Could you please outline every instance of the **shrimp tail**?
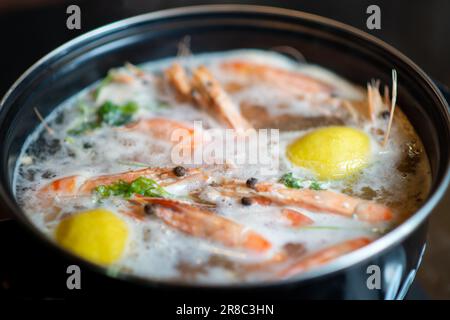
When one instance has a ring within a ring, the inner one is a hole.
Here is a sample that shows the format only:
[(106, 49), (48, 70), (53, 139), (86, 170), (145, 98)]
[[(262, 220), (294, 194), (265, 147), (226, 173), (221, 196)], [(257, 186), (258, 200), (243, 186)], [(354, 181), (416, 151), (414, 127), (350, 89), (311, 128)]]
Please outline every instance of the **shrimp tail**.
[(208, 210), (197, 207), (190, 204), (176, 201), (171, 199), (151, 198), (147, 198), (144, 200), (151, 204), (153, 212), (166, 224), (184, 233), (197, 237), (206, 239), (217, 242), (229, 247), (244, 249), (256, 252), (264, 252), (271, 248), (271, 243), (258, 233), (224, 217), (218, 215)]
[(365, 246), (372, 242), (370, 239), (363, 237), (359, 238), (348, 240), (332, 246), (328, 247), (317, 252), (311, 254), (292, 264), (278, 272), (278, 276), (282, 278), (286, 278), (300, 273), (308, 270), (315, 267), (325, 264), (335, 259)]

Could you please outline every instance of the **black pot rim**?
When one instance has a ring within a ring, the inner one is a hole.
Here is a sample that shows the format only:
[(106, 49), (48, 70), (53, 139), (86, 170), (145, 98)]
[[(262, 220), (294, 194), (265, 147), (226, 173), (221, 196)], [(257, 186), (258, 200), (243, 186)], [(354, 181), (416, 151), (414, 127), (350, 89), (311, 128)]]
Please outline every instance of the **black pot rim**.
[[(27, 229), (44, 243), (67, 256), (80, 265), (84, 265), (97, 272), (111, 277), (145, 286), (156, 287), (160, 286), (176, 288), (196, 288), (201, 289), (218, 288), (227, 290), (261, 288), (268, 288), (283, 285), (295, 284), (320, 277), (329, 276), (339, 271), (378, 255), (387, 249), (399, 243), (422, 224), (443, 196), (450, 181), (450, 158), (446, 165), (445, 173), (441, 179), (441, 183), (420, 209), (408, 219), (396, 228), (367, 246), (346, 255), (343, 259), (339, 258), (328, 264), (303, 273), (296, 277), (273, 282), (233, 284), (186, 284), (150, 279), (122, 273), (116, 274), (110, 269), (96, 265), (80, 258), (56, 245), (53, 241), (39, 231), (23, 214), (15, 214), (20, 210), (14, 200), (6, 194), (4, 186), (0, 185), (0, 196), (7, 206)], [(428, 86), (439, 101), (441, 110), (448, 123), (450, 124), (450, 117), (449, 108), (445, 99), (434, 83), (421, 68), (396, 49), (381, 40), (358, 29), (337, 21), (312, 14), (293, 10), (266, 6), (244, 5), (230, 4), (232, 5), (205, 5), (182, 7), (148, 13), (124, 19), (93, 30), (74, 39), (53, 50), (35, 63), (22, 74), (10, 88), (0, 102), (0, 113), (10, 98), (14, 100), (14, 95), (24, 81), (50, 60), (69, 52), (71, 48), (78, 46), (87, 41), (107, 35), (110, 31), (123, 29), (130, 25), (167, 18), (188, 16), (193, 14), (226, 13), (250, 13), (260, 15), (272, 15), (315, 22), (322, 24), (375, 44), (410, 67)], [(446, 136), (450, 136), (450, 126), (447, 126)]]

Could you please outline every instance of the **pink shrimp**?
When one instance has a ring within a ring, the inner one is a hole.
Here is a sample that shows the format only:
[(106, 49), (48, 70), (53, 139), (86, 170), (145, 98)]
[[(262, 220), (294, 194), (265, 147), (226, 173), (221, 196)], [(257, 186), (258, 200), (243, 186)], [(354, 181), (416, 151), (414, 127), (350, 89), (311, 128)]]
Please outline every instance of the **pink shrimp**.
[(180, 64), (174, 64), (164, 72), (169, 83), (175, 90), (179, 96), (185, 100), (192, 100), (200, 107), (215, 117), (217, 117), (229, 127), (238, 130), (245, 130), (253, 128), (249, 123), (241, 114), (238, 106), (236, 106), (226, 92), (205, 66), (201, 66), (193, 71), (191, 81), (188, 77), (186, 72)]
[(126, 182), (130, 182), (140, 177), (144, 177), (155, 180), (159, 184), (164, 187), (176, 184), (180, 184), (191, 183), (197, 181), (206, 181), (207, 177), (200, 169), (194, 168), (186, 168), (183, 176), (180, 177), (175, 174), (172, 168), (145, 168), (143, 169), (130, 171), (114, 174), (105, 175), (88, 178), (81, 176), (74, 175), (60, 178), (54, 180), (39, 190), (39, 194), (47, 197), (62, 196), (69, 196), (84, 195), (88, 194), (99, 185), (106, 185), (111, 184), (120, 180)]
[(165, 70), (165, 76), (170, 85), (174, 88), (179, 97), (185, 100), (189, 100), (193, 97), (191, 96), (192, 88), (189, 79), (184, 68), (178, 63), (175, 63)]
[(150, 134), (157, 139), (165, 141), (178, 147), (178, 151), (182, 163), (184, 159), (188, 160), (193, 158), (196, 148), (203, 144), (203, 140), (207, 141), (207, 137), (206, 133), (194, 130), (194, 128), (183, 122), (165, 118), (151, 118), (149, 119), (142, 119), (136, 122), (130, 124), (125, 127), (125, 130), (136, 131)]
[(194, 98), (203, 108), (211, 113), (216, 115), (226, 124), (231, 128), (238, 130), (245, 130), (253, 128), (249, 123), (241, 114), (238, 106), (234, 104), (234, 103), (220, 84), (204, 66), (199, 66), (193, 73), (192, 82), (192, 86), (195, 91)]
[(390, 221), (393, 217), (392, 210), (388, 207), (378, 203), (357, 198), (333, 191), (325, 190), (295, 189), (286, 188), (280, 184), (262, 182), (255, 184), (253, 188), (246, 187), (245, 183), (241, 181), (232, 180), (225, 182), (217, 188), (222, 195), (232, 197), (248, 197), (255, 200), (256, 204), (267, 205), (273, 204), (280, 205), (295, 206), (315, 212), (339, 214), (348, 217), (355, 217), (364, 221), (373, 222)]
[(193, 236), (221, 243), (226, 246), (234, 248), (239, 248), (257, 252), (264, 252), (271, 248), (271, 243), (259, 234), (238, 223), (207, 210), (196, 206), (171, 199), (152, 198), (138, 197), (139, 201), (151, 204), (151, 211), (165, 223), (170, 226), (180, 231)]
[(251, 82), (258, 81), (263, 81), (278, 86), (282, 89), (295, 94), (302, 95), (305, 93), (331, 93), (332, 89), (329, 85), (311, 77), (296, 71), (291, 71), (276, 67), (275, 67), (246, 61), (235, 60), (223, 62), (220, 67), (224, 70), (235, 74), (246, 79)]
[(355, 217), (363, 221), (374, 222), (387, 221), (392, 219), (392, 210), (385, 206), (374, 202), (353, 197), (343, 194), (331, 191), (325, 190), (293, 189), (281, 188), (276, 190), (274, 194), (267, 195), (270, 199), (288, 205), (297, 205), (312, 211), (333, 213), (349, 217)]
[(300, 259), (300, 260), (279, 271), (277, 275), (282, 278), (286, 278), (308, 270), (315, 267), (325, 264), (335, 259), (365, 246), (372, 242), (369, 238), (362, 237), (361, 238), (351, 239), (318, 251)]
[(311, 224), (315, 222), (312, 219), (305, 215), (297, 211), (291, 209), (286, 208), (282, 209), (281, 214), (289, 221), (291, 226), (295, 227), (299, 227)]

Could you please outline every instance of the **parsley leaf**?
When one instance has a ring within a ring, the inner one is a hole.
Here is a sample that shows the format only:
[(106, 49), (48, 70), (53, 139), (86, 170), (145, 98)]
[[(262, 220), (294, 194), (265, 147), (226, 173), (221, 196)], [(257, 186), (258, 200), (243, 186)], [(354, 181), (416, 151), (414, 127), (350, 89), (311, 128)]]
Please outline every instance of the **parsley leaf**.
[(102, 79), (98, 86), (95, 90), (93, 94), (96, 100), (99, 95), (101, 90), (107, 85), (112, 82), (113, 77), (112, 76), (112, 72), (110, 71), (104, 79)]
[(280, 182), (284, 184), (286, 187), (290, 188), (299, 189), (303, 188), (302, 181), (301, 179), (297, 178), (294, 177), (292, 172), (284, 174), (280, 179)]
[(325, 190), (321, 187), (323, 186), (318, 182), (316, 181), (312, 181), (309, 187), (309, 189), (316, 190), (316, 191), (323, 190)]
[(115, 104), (110, 101), (105, 101), (96, 111), (93, 119), (89, 120), (86, 115), (86, 106), (81, 111), (83, 115), (83, 122), (68, 131), (68, 134), (73, 135), (80, 135), (86, 132), (91, 131), (100, 127), (103, 125), (116, 126), (121, 126), (126, 124), (132, 121), (134, 115), (137, 111), (139, 109), (137, 104), (134, 102), (129, 102), (123, 105), (119, 105)]
[(95, 122), (82, 122), (81, 124), (67, 131), (68, 134), (71, 135), (80, 135), (88, 131), (94, 130), (95, 129), (99, 127), (99, 125)]
[[(291, 172), (285, 174), (280, 178), (279, 182), (284, 184), (286, 187), (295, 189), (299, 189), (304, 188), (304, 182), (302, 179), (294, 177), (293, 173)], [(320, 183), (316, 181), (312, 181), (309, 185), (309, 189), (318, 191), (320, 190), (324, 190), (324, 189)]]
[(155, 181), (151, 179), (144, 177), (140, 177), (130, 182), (128, 182), (121, 180), (108, 185), (100, 185), (95, 188), (94, 193), (101, 198), (107, 198), (113, 196), (117, 196), (125, 198), (129, 198), (136, 194), (149, 197), (166, 197), (170, 194)]
[(125, 124), (131, 121), (134, 114), (138, 109), (137, 103), (132, 102), (122, 105), (117, 105), (109, 101), (107, 101), (98, 109), (97, 114), (98, 119), (97, 120), (98, 123), (106, 124), (112, 126), (120, 126)]

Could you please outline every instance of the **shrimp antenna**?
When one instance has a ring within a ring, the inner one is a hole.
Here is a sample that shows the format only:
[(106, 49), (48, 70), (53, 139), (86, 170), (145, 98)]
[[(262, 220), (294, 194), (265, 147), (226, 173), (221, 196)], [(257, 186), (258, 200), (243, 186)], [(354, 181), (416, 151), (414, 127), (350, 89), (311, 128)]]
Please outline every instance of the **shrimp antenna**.
[(383, 147), (387, 144), (393, 121), (396, 103), (397, 95), (397, 73), (395, 69), (393, 69), (392, 72), (392, 98), (391, 103), (390, 116), (387, 129), (386, 132), (383, 143)]
[(177, 50), (177, 57), (188, 57), (192, 55), (191, 48), (190, 50), (191, 42), (191, 37), (188, 35), (187, 35), (182, 38), (182, 40), (178, 43)]
[(33, 108), (33, 109), (36, 115), (44, 127), (50, 135), (54, 135), (55, 134), (53, 129), (48, 125), (43, 117), (36, 107)]
[(133, 64), (130, 62), (126, 61), (125, 63), (125, 67), (130, 71), (136, 75), (141, 76), (143, 76), (145, 74), (144, 71), (137, 66)]

